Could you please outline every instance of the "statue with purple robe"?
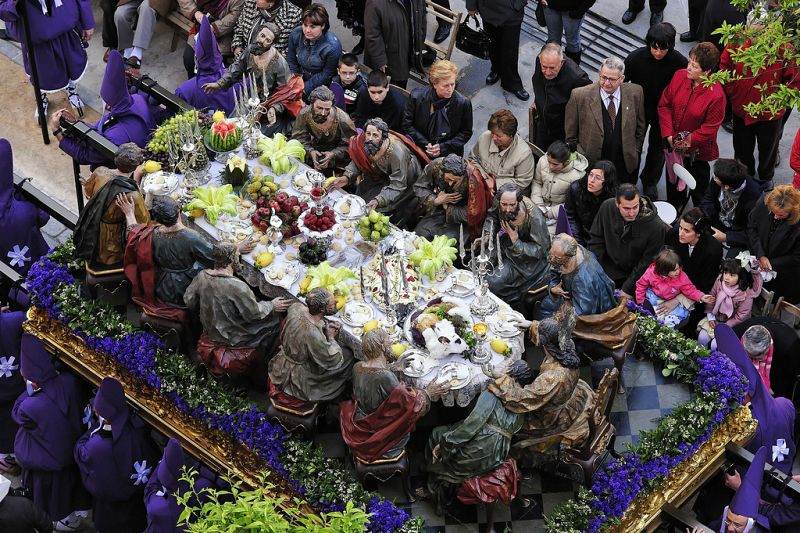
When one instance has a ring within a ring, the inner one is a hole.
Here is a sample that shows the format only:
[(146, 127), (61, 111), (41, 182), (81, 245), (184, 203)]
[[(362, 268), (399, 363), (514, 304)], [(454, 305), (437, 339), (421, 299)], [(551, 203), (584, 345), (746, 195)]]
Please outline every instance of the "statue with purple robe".
[(57, 521), (67, 521), (76, 509), (86, 509), (86, 499), (72, 453), (72, 449), (82, 430), (83, 407), (86, 403), (78, 380), (71, 374), (58, 372), (42, 341), (30, 334), (23, 334), (21, 344), (22, 359), (20, 365), (21, 374), (26, 381), (26, 390), (17, 399), (12, 412), (13, 421), (19, 426), (14, 443), (16, 457), (23, 470), (22, 483), (32, 491), (34, 503), (47, 512)]
[[(12, 149), (8, 140), (0, 138), (0, 260), (9, 265), (22, 276), (26, 275), (31, 265), (48, 251), (48, 246), (43, 237), (40, 230), (49, 220), (49, 215), (17, 194), (15, 190), (14, 182)], [(27, 307), (27, 297), (25, 302), (17, 302), (24, 307)]]
[(25, 384), (20, 373), (20, 345), (23, 332), (22, 325), (25, 320), (25, 313), (21, 311), (15, 312), (0, 312), (0, 473), (15, 476), (20, 474), (20, 468), (14, 455), (14, 439), (18, 428), (12, 417), (12, 410), (16, 400), (25, 390)]
[(210, 94), (202, 90), (205, 84), (216, 81), (226, 73), (222, 58), (215, 36), (208, 18), (204, 16), (198, 32), (194, 48), (196, 69), (196, 75), (182, 83), (175, 91), (176, 95), (198, 109), (217, 110), (223, 111), (229, 116), (234, 110), (234, 96), (235, 84), (230, 84), (222, 90)]
[[(144, 149), (152, 131), (157, 127), (157, 111), (148, 101), (144, 95), (129, 93), (125, 75), (125, 66), (121, 55), (115, 51), (110, 51), (104, 77), (100, 90), (101, 97), (106, 107), (106, 111), (93, 127), (101, 135), (118, 146), (128, 142), (132, 142)], [(89, 165), (93, 169), (100, 165), (112, 166), (113, 163), (86, 143), (66, 136), (59, 132), (56, 136), (59, 141), (59, 147), (81, 165)], [(66, 110), (62, 109), (53, 114), (50, 120), (51, 130), (58, 132), (61, 117)]]
[[(42, 102), (46, 116), (48, 105), (47, 93), (65, 90), (71, 105), (83, 116), (83, 102), (77, 93), (75, 84), (83, 75), (86, 69), (88, 58), (85, 48), (94, 33), (95, 23), (90, 0), (0, 0), (0, 19), (5, 20), (7, 32), (17, 41), (21, 43), (24, 69), (30, 78), (31, 72), (29, 57), (31, 53), (35, 59)], [(27, 21), (33, 48), (28, 50), (21, 19), (22, 9)]]
[(146, 515), (143, 500), (144, 490), (152, 473), (157, 455), (147, 433), (148, 429), (140, 419), (129, 411), (122, 385), (116, 379), (105, 377), (101, 383), (94, 401), (94, 411), (99, 419), (92, 424), (92, 429), (79, 438), (74, 449), (74, 454), (84, 486), (94, 498), (93, 513), (95, 527), (99, 532), (130, 533), (140, 533), (146, 528)]

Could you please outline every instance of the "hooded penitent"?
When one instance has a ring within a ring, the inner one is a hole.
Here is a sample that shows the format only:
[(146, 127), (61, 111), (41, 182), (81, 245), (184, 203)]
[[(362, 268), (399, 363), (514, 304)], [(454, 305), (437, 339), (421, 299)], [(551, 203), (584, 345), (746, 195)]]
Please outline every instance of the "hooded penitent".
[(158, 480), (163, 486), (171, 491), (177, 490), (178, 486), (178, 482), (181, 476), (181, 469), (184, 464), (185, 458), (184, 452), (177, 439), (169, 439), (161, 461), (158, 466), (156, 473)]
[(727, 324), (718, 324), (715, 329), (715, 335), (718, 350), (728, 356), (740, 369), (749, 381), (748, 390), (753, 417), (759, 422), (754, 436), (746, 447), (749, 451), (754, 452), (764, 445), (771, 453), (766, 461), (786, 474), (790, 475), (796, 448), (793, 438), (795, 411), (793, 404), (789, 399), (772, 397), (737, 336)]
[(753, 529), (753, 522), (757, 523), (768, 530), (770, 525), (766, 518), (758, 513), (763, 479), (765, 462), (769, 456), (769, 449), (762, 446), (756, 452), (752, 462), (743, 478), (740, 486), (723, 515), (723, 522), (729, 510), (738, 515), (750, 519), (742, 533), (747, 533)]
[(11, 411), (15, 400), (26, 388), (20, 374), (20, 347), (22, 332), (22, 324), (25, 320), (25, 312), (14, 312), (0, 313), (0, 453), (12, 453), (14, 440), (17, 428), (11, 416)]
[(234, 106), (234, 90), (239, 88), (239, 84), (235, 84), (230, 88), (217, 91), (210, 95), (205, 93), (202, 88), (204, 84), (216, 82), (226, 71), (214, 32), (208, 20), (204, 15), (195, 43), (195, 60), (198, 71), (194, 77), (182, 83), (174, 93), (198, 109), (221, 110), (228, 114), (232, 113)]
[(49, 215), (32, 204), (22, 199), (15, 191), (13, 169), (12, 147), (7, 139), (0, 139), (0, 260), (14, 268), (20, 275), (25, 276), (32, 264), (47, 252), (48, 248), (39, 228), (49, 221)]
[[(103, 101), (108, 106), (108, 110), (101, 118), (96, 125), (98, 132), (103, 133), (106, 128), (112, 125), (123, 125), (123, 129), (127, 131), (127, 141), (133, 142), (143, 148), (146, 138), (155, 126), (152, 110), (144, 97), (140, 95), (130, 95), (125, 74), (125, 67), (124, 60), (118, 51), (112, 50), (109, 54), (104, 77), (100, 89), (100, 94)], [(126, 125), (120, 121), (108, 120), (112, 117), (118, 119), (125, 117), (135, 117), (146, 129), (146, 137), (141, 139), (139, 128)], [(120, 139), (112, 138), (111, 141), (121, 145)]]

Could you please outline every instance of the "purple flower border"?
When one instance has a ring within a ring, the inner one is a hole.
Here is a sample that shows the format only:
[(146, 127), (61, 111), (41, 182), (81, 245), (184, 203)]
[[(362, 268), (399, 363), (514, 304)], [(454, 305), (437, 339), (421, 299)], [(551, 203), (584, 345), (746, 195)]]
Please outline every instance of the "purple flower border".
[[(55, 262), (46, 257), (33, 264), (28, 273), (27, 285), (36, 305), (63, 324), (73, 333), (85, 341), (90, 348), (107, 354), (129, 372), (160, 392), (161, 384), (156, 369), (156, 351), (166, 349), (160, 338), (151, 332), (141, 331), (126, 334), (118, 339), (108, 337), (98, 338), (69, 327), (69, 318), (56, 303), (55, 295), (62, 286), (76, 283), (76, 279), (69, 273), (66, 266)], [(222, 432), (247, 447), (268, 463), (273, 470), (288, 482), (302, 495), (306, 492), (300, 481), (289, 478), (287, 468), (282, 464), (283, 444), (288, 437), (280, 427), (270, 423), (265, 414), (254, 407), (246, 410), (222, 414), (211, 413), (202, 407), (192, 407), (175, 392), (164, 395), (183, 412)], [(363, 504), (370, 517), (367, 531), (371, 533), (389, 533), (401, 530), (411, 517), (391, 502), (376, 497)], [(324, 502), (310, 502), (322, 512), (343, 511), (345, 502)]]

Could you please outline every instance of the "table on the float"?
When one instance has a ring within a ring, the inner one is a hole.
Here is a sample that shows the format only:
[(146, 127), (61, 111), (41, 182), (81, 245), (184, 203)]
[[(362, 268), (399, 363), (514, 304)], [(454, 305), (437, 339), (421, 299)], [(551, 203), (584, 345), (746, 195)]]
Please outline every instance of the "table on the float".
[[(255, 267), (255, 257), (269, 246), (259, 242), (253, 252), (242, 257), (243, 264), (238, 273), (250, 285), (257, 288), (268, 297), (287, 296), (301, 299), (299, 283), (305, 278), (308, 267), (298, 260), (299, 246), (305, 238), (302, 234), (286, 240), (281, 245), (283, 251), (275, 256), (271, 265), (262, 269)], [(524, 338), (522, 330), (517, 335), (501, 337), (508, 343), (510, 354), (501, 356), (490, 349), (487, 342), (496, 336), (491, 329), (484, 341), (493, 358), (483, 366), (459, 355), (450, 355), (435, 360), (436, 364), (424, 376), (412, 377), (398, 371), (398, 376), (406, 382), (422, 388), (438, 377), (439, 371), (445, 364), (457, 362), (467, 364), (470, 372), (470, 380), (464, 386), (450, 391), (441, 398), (444, 406), (466, 406), (484, 389), (492, 378), (485, 373), (484, 368), (500, 371), (512, 361), (520, 359), (524, 352)], [(360, 272), (363, 267), (365, 276), (371, 275), (367, 267), (373, 257), (346, 251), (363, 240), (358, 230), (358, 217), (346, 220), (338, 220), (339, 228), (332, 237), (329, 259), (339, 256), (343, 260), (331, 266), (347, 266), (357, 275), (350, 283), (350, 299), (364, 300), (360, 285)], [(186, 216), (187, 224), (213, 243), (234, 236), (236, 232), (230, 225), (231, 220), (235, 226), (242, 227), (241, 220), (247, 223), (251, 235), (256, 232), (248, 217), (242, 220), (239, 216), (221, 215), (216, 227), (209, 223), (204, 216), (192, 219)], [(423, 284), (415, 302), (416, 308), (421, 308), (428, 302), (439, 296), (447, 296), (447, 291), (452, 284), (451, 274), (456, 273), (456, 269), (451, 266), (441, 281), (434, 280)], [(263, 168), (262, 174), (272, 176), (280, 191), (302, 198), (309, 196), (307, 191), (296, 189), (290, 175), (278, 176), (254, 158), (247, 161), (251, 169), (257, 164)], [(393, 228), (385, 239), (397, 247), (406, 245), (416, 235)], [(203, 186), (221, 186), (224, 165), (212, 159), (210, 170), (211, 180)], [(273, 271), (284, 269), (298, 272), (290, 277), (291, 282), (276, 283), (268, 277), (269, 268)], [(374, 301), (364, 301), (372, 310), (373, 316), (384, 326), (388, 325), (386, 315)], [(427, 353), (425, 349), (414, 344), (405, 327), (402, 342)], [(461, 305), (467, 307), (475, 297), (475, 293), (457, 297)], [(489, 295), (498, 303), (498, 312), (511, 311), (510, 307), (493, 294)], [(359, 336), (361, 328), (352, 326), (342, 319), (344, 330)], [(328, 195), (333, 205), (344, 193), (336, 189)], [(294, 175), (311, 170), (305, 163), (297, 162), (297, 170)], [(472, 323), (482, 322), (479, 317), (472, 315)], [(182, 176), (179, 188), (183, 188)], [(244, 158), (243, 150), (238, 154)]]

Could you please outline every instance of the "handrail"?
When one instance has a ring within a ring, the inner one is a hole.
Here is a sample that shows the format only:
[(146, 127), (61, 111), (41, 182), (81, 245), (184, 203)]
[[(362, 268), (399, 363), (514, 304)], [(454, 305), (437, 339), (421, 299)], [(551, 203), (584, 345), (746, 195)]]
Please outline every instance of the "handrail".
[(15, 181), (15, 189), (23, 196), (25, 200), (33, 204), (38, 208), (48, 213), (54, 219), (70, 230), (74, 230), (78, 219), (78, 215), (74, 213), (31, 183), (30, 179), (25, 178)]
[(160, 104), (165, 106), (168, 110), (174, 113), (194, 110), (195, 108), (187, 102), (166, 89), (146, 74), (137, 77), (129, 74), (128, 77), (130, 84), (153, 98)]

